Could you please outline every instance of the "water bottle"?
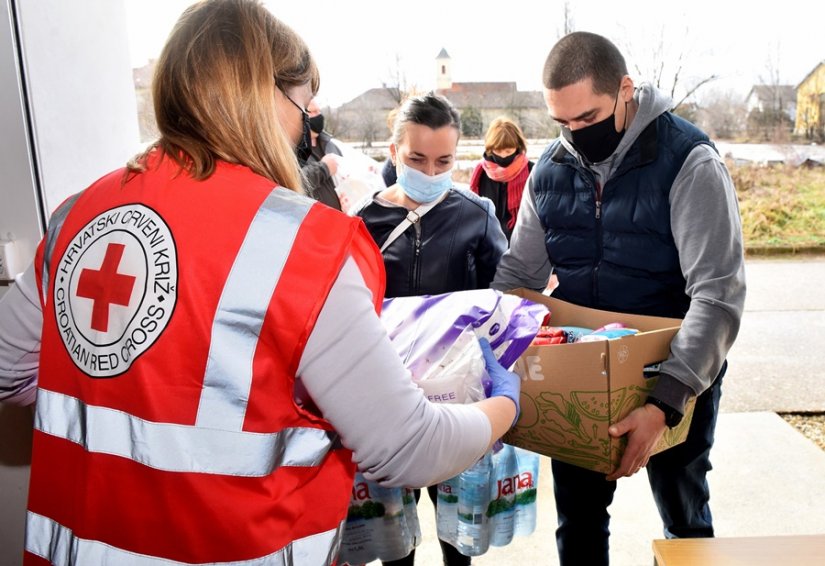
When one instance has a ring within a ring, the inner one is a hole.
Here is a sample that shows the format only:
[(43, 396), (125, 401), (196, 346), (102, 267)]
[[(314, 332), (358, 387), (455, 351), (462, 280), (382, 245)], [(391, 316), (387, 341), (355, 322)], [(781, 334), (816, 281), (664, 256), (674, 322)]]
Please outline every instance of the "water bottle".
[(487, 513), (490, 500), (490, 486), (492, 469), (490, 453), (486, 453), (479, 461), (459, 475), (458, 522), (458, 532), (456, 548), (463, 554), (467, 556), (478, 556), (485, 553), (489, 549), (490, 535), (489, 520)]
[(402, 499), (404, 514), (406, 520), (407, 528), (411, 536), (411, 543), (414, 548), (418, 546), (422, 540), (422, 536), (420, 527), (420, 523), (417, 514), (417, 503), (414, 496), (414, 490), (410, 488), (402, 488)]
[(458, 516), (459, 476), (456, 476), (438, 484), (437, 491), (437, 502), (436, 511), (437, 533), (438, 538), (454, 546), (457, 546)]
[(366, 479), (358, 472), (354, 484), (339, 556), (340, 561), (352, 564), (363, 564), (378, 559), (388, 561), (400, 559), (408, 555), (420, 539), (413, 495), (402, 488), (386, 488)]
[(371, 491), (373, 492), (374, 504), (380, 510), (381, 514), (370, 522), (372, 527), (373, 543), (377, 558), (383, 561), (398, 560), (407, 556), (414, 547), (414, 535), (409, 528), (407, 520), (407, 507), (404, 503), (404, 488), (396, 488), (384, 487), (371, 482)]
[(502, 449), (492, 455), (492, 467), (493, 479), (490, 493), (491, 501), (488, 509), (491, 525), (490, 545), (499, 547), (505, 546), (511, 542), (514, 535), (515, 507), (516, 494), (518, 483), (518, 468), (514, 449), (511, 445), (503, 444)]
[(528, 536), (535, 530), (537, 510), (537, 490), (539, 466), (539, 458), (537, 454), (517, 447), (514, 449), (518, 467), (518, 478), (516, 494), (516, 500), (514, 532), (516, 536)]
[(360, 473), (356, 473), (349, 509), (340, 549), (339, 558), (342, 562), (350, 564), (361, 564), (369, 562), (378, 557), (374, 547), (375, 537), (373, 524), (375, 520), (372, 516), (377, 515), (378, 508), (373, 504), (373, 494), (370, 490), (371, 485)]

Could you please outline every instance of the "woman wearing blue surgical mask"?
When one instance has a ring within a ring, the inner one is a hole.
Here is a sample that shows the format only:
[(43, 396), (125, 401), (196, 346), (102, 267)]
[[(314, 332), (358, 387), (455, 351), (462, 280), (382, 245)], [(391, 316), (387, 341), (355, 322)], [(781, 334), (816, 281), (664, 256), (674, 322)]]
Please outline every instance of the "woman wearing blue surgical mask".
[[(498, 222), (492, 202), (467, 190), (456, 189), (451, 181), (460, 131), (459, 113), (445, 97), (430, 93), (408, 99), (397, 112), (389, 154), (397, 173), (397, 183), (375, 194), (356, 214), (362, 218), (378, 246), (382, 247), (406, 217), (415, 220), (383, 250), (387, 278), (386, 297), (436, 294), (464, 290), (487, 288), (492, 280), (499, 260), (507, 247), (507, 242)], [(420, 207), (428, 208), (422, 216)]]
[[(382, 250), (386, 272), (386, 297), (436, 294), (489, 287), (500, 259), (507, 247), (507, 241), (498, 221), (492, 201), (465, 190), (453, 188), (452, 175), (460, 132), (459, 113), (446, 98), (431, 93), (406, 100), (396, 115), (390, 151), (397, 174), (397, 182), (376, 195), (355, 214), (362, 218), (375, 241)], [(440, 541), (445, 565), (461, 566), (470, 564), (471, 560), (446, 542)], [(414, 564), (414, 552), (400, 560), (384, 562), (385, 566), (405, 566)], [(430, 499), (437, 505), (436, 488), (428, 487)], [(420, 497), (420, 490), (415, 490), (416, 500)], [(403, 223), (407, 217), (414, 222)]]

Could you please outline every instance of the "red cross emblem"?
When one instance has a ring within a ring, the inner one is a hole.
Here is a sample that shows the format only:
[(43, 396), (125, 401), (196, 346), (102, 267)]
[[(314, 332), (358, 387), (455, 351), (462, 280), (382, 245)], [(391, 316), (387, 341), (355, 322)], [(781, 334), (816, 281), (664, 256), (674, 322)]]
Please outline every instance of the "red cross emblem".
[(101, 266), (99, 270), (83, 269), (78, 280), (77, 296), (93, 300), (91, 328), (101, 332), (107, 332), (109, 321), (109, 308), (111, 304), (128, 306), (136, 278), (133, 276), (121, 274), (117, 272), (120, 263), (126, 246), (118, 243), (109, 243)]

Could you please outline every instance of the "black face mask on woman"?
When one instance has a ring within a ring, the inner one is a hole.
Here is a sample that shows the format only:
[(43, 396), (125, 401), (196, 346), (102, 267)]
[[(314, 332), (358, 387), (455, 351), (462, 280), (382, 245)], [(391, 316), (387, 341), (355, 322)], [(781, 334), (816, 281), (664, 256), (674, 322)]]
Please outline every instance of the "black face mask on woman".
[(319, 134), (323, 131), (325, 123), (325, 118), (323, 114), (319, 114), (309, 118), (309, 123), (311, 131), (317, 134)]
[(619, 95), (617, 95), (612, 114), (603, 120), (586, 127), (572, 131), (566, 126), (562, 127), (562, 135), (575, 147), (577, 151), (591, 163), (599, 163), (611, 156), (618, 146), (624, 135), (626, 123), (619, 133), (615, 128), (615, 113)]
[(303, 113), (302, 135), (301, 139), (295, 149), (296, 155), (302, 166), (308, 159), (312, 152), (312, 145), (310, 125), (310, 119), (307, 113)]
[(292, 104), (301, 112), (302, 118), (302, 133), (301, 138), (294, 149), (296, 156), (302, 166), (304, 165), (311, 154), (312, 150), (312, 144), (310, 122), (310, 118), (307, 110), (298, 104), (279, 86), (278, 87), (287, 99)]
[(506, 157), (501, 157), (492, 152), (492, 151), (484, 155), (485, 159), (505, 168), (509, 166), (515, 159), (520, 152), (517, 150), (513, 152), (513, 153)]

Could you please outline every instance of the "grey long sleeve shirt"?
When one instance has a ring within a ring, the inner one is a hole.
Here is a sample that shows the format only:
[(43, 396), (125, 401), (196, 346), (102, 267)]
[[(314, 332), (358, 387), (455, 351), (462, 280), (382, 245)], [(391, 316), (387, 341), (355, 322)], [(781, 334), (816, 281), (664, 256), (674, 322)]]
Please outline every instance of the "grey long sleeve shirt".
[[(713, 383), (738, 333), (746, 294), (743, 243), (737, 199), (733, 183), (721, 157), (710, 147), (703, 144), (693, 149), (686, 159), (670, 190), (670, 211), (672, 232), (679, 254), (681, 269), (687, 283), (686, 292), (690, 298), (690, 306), (679, 331), (672, 342), (670, 356), (661, 366), (662, 375), (652, 395), (683, 413), (688, 396), (701, 394)], [(510, 247), (501, 260), (492, 287), (503, 291), (520, 287), (543, 290), (553, 270), (544, 243), (545, 228), (538, 217), (531, 175), (527, 183)], [(636, 93), (637, 113), (614, 154), (604, 162), (592, 165), (591, 169), (603, 185), (617, 169), (630, 146), (647, 125), (670, 107), (671, 100), (650, 85), (641, 85)], [(576, 150), (562, 139), (566, 149), (576, 156)]]
[[(480, 458), (488, 447), (492, 433), (490, 421), (479, 408), (468, 405), (438, 405), (429, 402), (405, 369), (373, 307), (372, 297), (354, 260), (349, 258), (343, 267), (321, 311), (302, 355), (297, 374), (296, 397), (308, 407), (310, 399), (341, 436), (343, 444), (353, 451), (353, 458), (366, 478), (392, 486), (421, 486), (430, 485), (456, 475)], [(0, 401), (28, 404), (34, 402), (40, 353), (40, 338), (43, 319), (33, 267), (30, 267), (0, 301)]]

